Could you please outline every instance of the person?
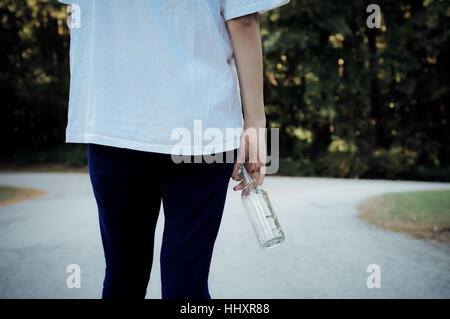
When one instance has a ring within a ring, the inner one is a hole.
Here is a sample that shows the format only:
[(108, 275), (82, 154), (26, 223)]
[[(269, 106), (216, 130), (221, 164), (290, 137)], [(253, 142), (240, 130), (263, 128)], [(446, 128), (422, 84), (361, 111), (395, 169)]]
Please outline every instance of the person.
[[(68, 5), (70, 25), (70, 90), (66, 143), (87, 143), (89, 175), (98, 209), (100, 231), (106, 265), (101, 298), (145, 298), (153, 260), (155, 227), (162, 202), (164, 214), (164, 228), (160, 257), (162, 298), (210, 298), (208, 279), (213, 250), (222, 218), (230, 177), (239, 182), (233, 189), (245, 191), (249, 188), (238, 169), (244, 164), (256, 184), (262, 184), (264, 176), (265, 147), (260, 138), (248, 138), (247, 130), (265, 128), (266, 120), (264, 113), (262, 55), (259, 14), (286, 4), (290, 0), (202, 0), (180, 1), (138, 0), (57, 0)], [(205, 161), (206, 155), (229, 160)], [(226, 134), (230, 128), (241, 130), (241, 134)], [(214, 141), (204, 145), (212, 136)]]

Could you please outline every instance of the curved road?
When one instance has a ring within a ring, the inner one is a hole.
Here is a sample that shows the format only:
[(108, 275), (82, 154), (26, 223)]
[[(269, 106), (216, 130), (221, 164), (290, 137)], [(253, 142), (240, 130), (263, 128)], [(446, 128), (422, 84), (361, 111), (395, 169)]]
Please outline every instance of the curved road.
[[(437, 183), (373, 180), (352, 180), (321, 178), (266, 177), (265, 184), (286, 235), (286, 240), (282, 245), (266, 251), (259, 248), (240, 201), (239, 194), (230, 189), (236, 183), (231, 181), (223, 220), (216, 244), (209, 281), (212, 298), (450, 298), (450, 245), (413, 238), (405, 234), (392, 232), (368, 225), (357, 218), (356, 206), (366, 198), (384, 193), (432, 189), (450, 189), (450, 183)], [(48, 193), (34, 201), (21, 202), (12, 206), (0, 208), (0, 298), (100, 298), (104, 263), (99, 231), (96, 206), (88, 174), (82, 173), (0, 173), (0, 185), (39, 188)], [(146, 298), (160, 298), (159, 263), (163, 218), (162, 210), (158, 220), (153, 268)], [(78, 264), (81, 268), (81, 288), (68, 289), (66, 285), (68, 264)], [(381, 270), (381, 288), (368, 289), (366, 283), (369, 273), (365, 270), (369, 264), (378, 264)]]

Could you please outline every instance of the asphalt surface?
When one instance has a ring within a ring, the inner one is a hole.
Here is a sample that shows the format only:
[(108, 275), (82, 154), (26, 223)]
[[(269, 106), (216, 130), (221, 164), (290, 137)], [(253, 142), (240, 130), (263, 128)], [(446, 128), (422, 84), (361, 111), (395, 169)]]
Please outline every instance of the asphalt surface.
[[(265, 177), (265, 185), (286, 236), (286, 242), (267, 251), (259, 248), (237, 192), (231, 190), (235, 182), (231, 181), (223, 219), (216, 243), (211, 268), (209, 283), (212, 298), (450, 298), (450, 244), (413, 238), (406, 234), (388, 231), (369, 225), (357, 218), (356, 206), (365, 199), (383, 193), (435, 189), (450, 189), (450, 183), (441, 183), (313, 178)], [(0, 173), (0, 185), (39, 188), (48, 193), (38, 199), (0, 208), (0, 298), (100, 298), (105, 267), (98, 223), (97, 209), (88, 175), (81, 173)], [(157, 226), (153, 268), (146, 298), (161, 298), (159, 255), (164, 215), (161, 210)], [(77, 263), (81, 270), (81, 288), (68, 288), (66, 266)], [(380, 265), (380, 288), (368, 288), (366, 282), (368, 276), (367, 267), (370, 263)]]

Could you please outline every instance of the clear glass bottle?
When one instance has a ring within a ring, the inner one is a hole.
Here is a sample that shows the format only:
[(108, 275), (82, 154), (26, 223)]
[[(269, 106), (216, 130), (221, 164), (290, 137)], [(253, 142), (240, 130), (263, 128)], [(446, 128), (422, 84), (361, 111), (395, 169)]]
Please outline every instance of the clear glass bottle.
[(241, 170), (247, 183), (247, 187), (250, 187), (250, 191), (247, 195), (243, 190), (241, 194), (241, 199), (246, 211), (253, 229), (256, 235), (258, 241), (261, 248), (269, 248), (274, 247), (284, 241), (285, 237), (269, 199), (267, 192), (262, 186), (252, 184), (253, 180), (248, 174), (244, 166), (241, 166)]

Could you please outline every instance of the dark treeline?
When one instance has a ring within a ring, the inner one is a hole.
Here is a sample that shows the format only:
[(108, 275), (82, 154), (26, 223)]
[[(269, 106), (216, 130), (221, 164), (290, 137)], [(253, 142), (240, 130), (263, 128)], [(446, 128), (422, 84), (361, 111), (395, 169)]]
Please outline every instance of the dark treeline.
[[(395, 1), (378, 1), (381, 11), (381, 28), (369, 29), (366, 24), (368, 1), (354, 0), (291, 0), (290, 4), (261, 15), (264, 56), (266, 113), (269, 127), (280, 127), (281, 174), (292, 175), (403, 179), (450, 180), (449, 88), (450, 76), (450, 0)], [(56, 1), (18, 0), (0, 0), (0, 70), (2, 161), (12, 161), (24, 164), (38, 162), (64, 162), (73, 165), (84, 165), (86, 161), (84, 145), (64, 145), (69, 81), (69, 67), (68, 63), (69, 35), (65, 20), (65, 8)]]

